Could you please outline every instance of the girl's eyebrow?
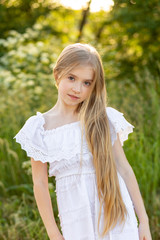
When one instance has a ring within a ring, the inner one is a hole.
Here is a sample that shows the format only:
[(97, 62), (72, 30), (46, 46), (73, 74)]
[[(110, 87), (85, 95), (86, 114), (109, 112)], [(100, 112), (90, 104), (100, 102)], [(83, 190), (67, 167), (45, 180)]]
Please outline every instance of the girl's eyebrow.
[[(69, 74), (77, 78), (79, 78), (77, 76), (70, 72)], [(83, 79), (86, 81), (92, 81), (93, 83), (93, 80), (91, 79)]]

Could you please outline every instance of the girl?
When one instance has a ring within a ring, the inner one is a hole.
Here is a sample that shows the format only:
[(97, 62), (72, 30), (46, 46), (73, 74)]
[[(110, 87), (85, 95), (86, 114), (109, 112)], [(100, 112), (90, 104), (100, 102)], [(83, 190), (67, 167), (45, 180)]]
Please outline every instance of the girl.
[[(54, 107), (44, 113), (38, 112), (29, 118), (21, 129), (14, 138), (27, 153), (27, 157), (31, 157), (33, 187), (35, 197), (39, 211), (47, 231), (50, 240), (139, 240), (151, 240), (148, 218), (134, 173), (126, 158), (125, 154), (122, 147), (124, 141), (128, 139), (128, 134), (132, 132), (134, 127), (124, 118), (122, 113), (111, 107), (106, 106), (107, 98), (103, 67), (101, 58), (95, 48), (88, 44), (75, 43), (67, 46), (60, 55), (53, 70), (55, 80), (58, 91), (58, 99)], [(49, 177), (55, 176), (56, 180), (56, 187), (57, 203), (62, 233), (62, 236), (55, 222), (48, 186), (47, 161), (50, 165), (49, 172)], [(139, 227), (134, 210), (134, 208), (139, 220)]]

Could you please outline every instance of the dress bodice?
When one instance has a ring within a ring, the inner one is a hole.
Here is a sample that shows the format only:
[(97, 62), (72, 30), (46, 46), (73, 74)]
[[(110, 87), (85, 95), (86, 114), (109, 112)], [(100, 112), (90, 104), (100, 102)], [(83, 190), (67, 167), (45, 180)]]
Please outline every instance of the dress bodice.
[[(48, 162), (50, 166), (49, 167), (49, 177), (56, 176), (57, 179), (63, 176), (69, 175), (77, 172), (81, 168), (79, 168), (81, 149), (81, 140), (82, 136), (81, 131), (80, 121), (75, 122), (66, 124), (56, 128), (49, 130), (44, 129), (45, 120), (43, 115), (41, 112), (37, 112), (36, 115), (31, 116), (25, 123), (24, 125), (16, 135), (14, 138), (16, 138), (16, 142), (20, 143), (22, 148), (26, 151), (28, 157), (32, 157), (35, 161)], [(128, 138), (128, 134), (133, 131), (134, 126), (129, 123), (124, 117), (122, 113), (115, 109), (111, 107), (106, 107), (106, 112), (109, 122), (110, 131), (112, 146), (117, 138), (117, 134), (119, 134), (120, 141), (123, 147), (123, 142)], [(82, 154), (82, 169), (83, 173), (87, 172), (95, 172), (92, 162), (92, 155), (88, 148), (87, 143), (84, 131), (83, 137)]]

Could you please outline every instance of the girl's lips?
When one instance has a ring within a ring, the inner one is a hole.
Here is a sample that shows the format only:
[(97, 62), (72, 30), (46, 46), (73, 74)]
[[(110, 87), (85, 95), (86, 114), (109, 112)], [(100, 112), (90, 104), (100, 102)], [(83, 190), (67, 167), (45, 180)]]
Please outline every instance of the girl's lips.
[(72, 95), (67, 94), (73, 99), (78, 99), (80, 98)]

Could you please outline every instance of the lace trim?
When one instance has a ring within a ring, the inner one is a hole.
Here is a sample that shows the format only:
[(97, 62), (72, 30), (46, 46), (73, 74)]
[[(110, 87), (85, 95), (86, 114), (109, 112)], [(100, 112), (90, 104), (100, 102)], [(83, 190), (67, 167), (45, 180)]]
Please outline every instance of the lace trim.
[[(72, 145), (72, 149), (53, 148), (53, 153), (55, 154), (50, 153), (50, 154), (46, 152), (45, 154), (38, 146), (34, 146), (32, 142), (26, 135), (23, 131), (21, 131), (13, 138), (16, 138), (16, 142), (20, 144), (21, 144), (21, 148), (26, 151), (28, 157), (33, 157), (35, 161), (40, 161), (44, 163), (47, 162), (51, 163), (55, 161), (59, 161), (63, 159), (68, 160), (69, 160), (77, 155), (79, 156), (81, 153), (80, 142), (77, 142), (74, 147)], [(89, 152), (87, 144), (86, 145), (84, 141), (83, 148), (83, 154), (90, 154), (88, 155), (92, 154)]]
[[(78, 126), (79, 122), (71, 123), (55, 129), (44, 131), (43, 125), (45, 121), (41, 113), (37, 112), (37, 115), (29, 118), (26, 122), (24, 126), (15, 137), (17, 142), (21, 144), (22, 149), (26, 151), (28, 157), (33, 157), (35, 161), (40, 161), (44, 163), (47, 162), (52, 163), (55, 161), (60, 161), (63, 159), (69, 160), (74, 157), (81, 155), (81, 132), (79, 127), (72, 129), (73, 125)], [(122, 113), (111, 107), (106, 107), (107, 113), (109, 119), (112, 143), (112, 146), (117, 138), (117, 132), (119, 135), (122, 146), (124, 141), (128, 139), (128, 134), (132, 132), (134, 127), (124, 118)], [(47, 142), (50, 138), (52, 133), (56, 142), (56, 136), (58, 130), (66, 129), (67, 130), (70, 125), (69, 132), (65, 132), (66, 134), (63, 140), (63, 131), (59, 134), (62, 134), (62, 141), (58, 144), (49, 147), (52, 149), (48, 148)], [(91, 155), (91, 154), (88, 148), (87, 142), (85, 138), (85, 134), (84, 133), (83, 146), (82, 153)], [(73, 138), (69, 136), (74, 141), (69, 143), (66, 136), (71, 130), (76, 132), (70, 132), (73, 133)], [(35, 142), (37, 137), (37, 143)], [(66, 165), (67, 167), (67, 162)]]
[[(111, 135), (113, 136), (112, 139), (112, 146), (117, 139), (117, 133), (119, 134), (119, 138), (122, 146), (124, 146), (124, 140), (125, 142), (128, 138), (128, 135), (133, 132), (133, 130), (134, 126), (127, 126), (127, 125), (124, 127), (119, 126), (114, 130), (116, 130), (116, 134)], [(117, 122), (114, 123), (117, 124)]]
[(124, 141), (128, 139), (128, 135), (133, 132), (133, 128), (136, 128), (126, 120), (123, 115), (124, 115), (123, 113), (111, 107), (107, 107), (106, 109), (108, 117), (110, 124), (110, 130), (111, 134), (112, 144), (112, 146), (117, 139), (117, 132), (119, 135), (120, 141), (122, 146), (124, 145)]

